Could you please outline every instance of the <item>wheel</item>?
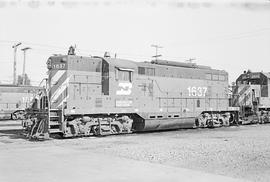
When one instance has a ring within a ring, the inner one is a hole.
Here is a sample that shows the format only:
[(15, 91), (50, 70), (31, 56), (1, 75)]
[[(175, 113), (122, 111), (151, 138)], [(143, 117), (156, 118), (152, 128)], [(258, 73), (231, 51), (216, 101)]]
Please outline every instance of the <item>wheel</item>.
[(195, 120), (195, 127), (199, 127), (199, 119), (197, 117)]
[(14, 113), (11, 114), (11, 119), (13, 120), (17, 120), (18, 118), (16, 114)]
[(208, 127), (209, 128), (214, 128), (214, 121), (210, 119), (210, 121), (209, 119), (207, 125)]
[(25, 114), (25, 112), (24, 111), (20, 111), (17, 116), (17, 119), (22, 119), (20, 120), (26, 119)]

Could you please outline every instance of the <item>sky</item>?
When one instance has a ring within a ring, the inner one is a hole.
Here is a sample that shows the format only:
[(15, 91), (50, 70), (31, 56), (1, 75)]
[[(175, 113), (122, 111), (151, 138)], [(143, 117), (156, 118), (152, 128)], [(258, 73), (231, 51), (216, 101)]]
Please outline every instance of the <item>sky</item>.
[(103, 56), (105, 51), (109, 51), (113, 56), (116, 52), (118, 58), (123, 58), (135, 61), (150, 61), (156, 50), (150, 45), (155, 44), (163, 46), (159, 51), (163, 59), (184, 62), (192, 57), (197, 64), (210, 66), (215, 69), (226, 70), (229, 74), (229, 82), (233, 81), (245, 70), (270, 72), (270, 0), (264, 0), (201, 0), (121, 0), (82, 0), (78, 1), (52, 0), (43, 1), (31, 0), (0, 0), (0, 82), (5, 83), (12, 83), (13, 77), (13, 52), (12, 45), (18, 42), (23, 42), (17, 52), (17, 75), (22, 73), (23, 55), (21, 48), (32, 47), (26, 53), (26, 72), (32, 80), (32, 84), (37, 85), (46, 75), (46, 61), (52, 54), (67, 54), (69, 45), (76, 45), (76, 54), (84, 56)]

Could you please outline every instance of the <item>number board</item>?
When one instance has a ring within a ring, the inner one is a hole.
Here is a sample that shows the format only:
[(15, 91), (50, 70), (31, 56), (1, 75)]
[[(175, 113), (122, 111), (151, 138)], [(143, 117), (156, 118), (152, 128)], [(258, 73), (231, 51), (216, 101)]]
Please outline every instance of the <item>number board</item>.
[(66, 70), (67, 68), (67, 64), (65, 63), (52, 63), (51, 65), (51, 69), (58, 70)]

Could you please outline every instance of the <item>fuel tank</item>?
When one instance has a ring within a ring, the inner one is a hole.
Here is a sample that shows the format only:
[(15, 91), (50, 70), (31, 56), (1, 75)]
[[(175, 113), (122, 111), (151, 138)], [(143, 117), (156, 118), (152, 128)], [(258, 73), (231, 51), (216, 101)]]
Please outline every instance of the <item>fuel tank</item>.
[(167, 119), (147, 119), (138, 121), (134, 121), (133, 126), (132, 126), (134, 131), (149, 131), (168, 130), (174, 129), (189, 128), (193, 128), (195, 123), (195, 118), (193, 117), (188, 117), (186, 118), (177, 118)]

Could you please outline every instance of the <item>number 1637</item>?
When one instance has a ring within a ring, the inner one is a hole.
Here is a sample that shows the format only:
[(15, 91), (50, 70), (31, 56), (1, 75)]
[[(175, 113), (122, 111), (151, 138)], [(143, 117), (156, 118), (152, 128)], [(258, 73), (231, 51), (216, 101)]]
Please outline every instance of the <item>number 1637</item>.
[(187, 90), (188, 88), (188, 92), (189, 96), (197, 96), (202, 97), (200, 96), (205, 96), (207, 91), (207, 87), (188, 87)]

